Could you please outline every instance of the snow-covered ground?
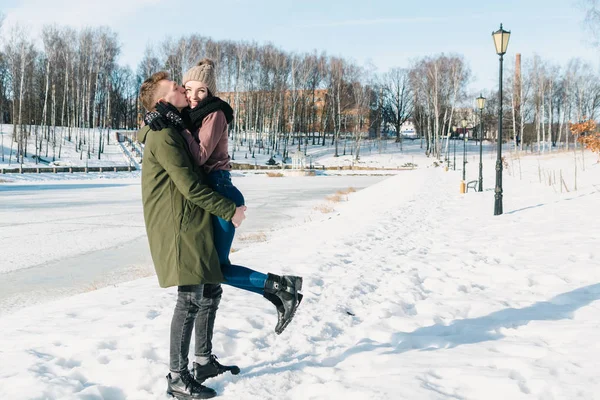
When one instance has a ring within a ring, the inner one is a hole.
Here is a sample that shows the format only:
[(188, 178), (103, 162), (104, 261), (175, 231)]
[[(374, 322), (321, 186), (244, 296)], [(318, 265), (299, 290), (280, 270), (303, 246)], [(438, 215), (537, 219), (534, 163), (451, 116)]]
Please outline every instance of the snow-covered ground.
[[(291, 326), (280, 336), (274, 335), (275, 309), (260, 296), (225, 287), (215, 330), (214, 351), (224, 363), (237, 363), (243, 370), (239, 376), (224, 375), (206, 382), (224, 399), (597, 399), (600, 388), (600, 347), (597, 343), (600, 285), (597, 218), (600, 195), (600, 167), (594, 155), (572, 151), (541, 156), (528, 155), (514, 161), (507, 151), (508, 170), (504, 175), (504, 215), (493, 216), (494, 157), (491, 151), (484, 156), (484, 192), (458, 193), (462, 172), (432, 167), (432, 160), (418, 155), (420, 167), (396, 175), (349, 196), (348, 201), (334, 204), (335, 211), (322, 218), (280, 229), (277, 234), (233, 253), (231, 261), (264, 271), (301, 274), (305, 277), (304, 300)], [(164, 377), (167, 372), (169, 327), (176, 293), (174, 289), (160, 289), (152, 276), (23, 309), (0, 318), (0, 399), (166, 399)], [(477, 178), (475, 147), (467, 165), (467, 181)], [(31, 254), (55, 243), (40, 241), (31, 246)], [(553, 184), (558, 178), (562, 169), (565, 185)], [(23, 246), (27, 246), (27, 230), (23, 227)], [(577, 192), (573, 189), (577, 165)]]

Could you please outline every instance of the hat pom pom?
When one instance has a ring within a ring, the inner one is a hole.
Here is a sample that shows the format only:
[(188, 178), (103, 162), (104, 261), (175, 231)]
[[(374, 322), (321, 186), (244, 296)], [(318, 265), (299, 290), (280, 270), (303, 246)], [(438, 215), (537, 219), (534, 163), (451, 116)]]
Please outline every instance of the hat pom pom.
[(207, 66), (214, 67), (214, 63), (211, 59), (207, 58), (205, 58), (201, 60), (197, 63), (197, 66)]

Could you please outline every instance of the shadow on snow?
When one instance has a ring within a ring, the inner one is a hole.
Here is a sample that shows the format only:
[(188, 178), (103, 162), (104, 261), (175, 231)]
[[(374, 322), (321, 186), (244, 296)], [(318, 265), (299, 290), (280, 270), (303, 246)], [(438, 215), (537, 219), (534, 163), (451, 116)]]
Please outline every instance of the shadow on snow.
[[(357, 344), (338, 355), (325, 358), (321, 361), (313, 361), (320, 358), (318, 353), (290, 354), (288, 360), (275, 361), (262, 363), (245, 368), (244, 379), (269, 374), (274, 374), (291, 370), (301, 370), (307, 367), (334, 367), (352, 355), (365, 352), (371, 352), (378, 349), (388, 349), (385, 354), (398, 354), (413, 350), (432, 351), (439, 349), (452, 348), (467, 344), (473, 344), (505, 338), (500, 329), (514, 329), (528, 324), (533, 321), (554, 321), (572, 318), (575, 311), (595, 301), (600, 299), (600, 283), (579, 288), (569, 292), (558, 295), (547, 301), (538, 302), (530, 306), (522, 308), (507, 308), (481, 317), (456, 320), (447, 325), (439, 324), (419, 328), (411, 332), (399, 332), (393, 335), (390, 343), (380, 343), (367, 338), (362, 339)], [(287, 364), (280, 367), (273, 367), (273, 363), (283, 362)]]

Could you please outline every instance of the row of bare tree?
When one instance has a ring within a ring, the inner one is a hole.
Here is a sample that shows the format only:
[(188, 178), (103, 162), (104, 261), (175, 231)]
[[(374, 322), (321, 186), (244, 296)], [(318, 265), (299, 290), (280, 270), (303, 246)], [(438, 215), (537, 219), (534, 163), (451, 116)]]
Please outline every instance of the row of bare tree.
[[(569, 60), (564, 67), (544, 61), (537, 55), (525, 61), (519, 74), (512, 73), (507, 77), (506, 86), (507, 109), (503, 110), (504, 119), (508, 122), (508, 130), (512, 133), (509, 137), (522, 149), (524, 145), (530, 145), (535, 151), (544, 152), (558, 145), (570, 146), (569, 122), (577, 122), (587, 119), (597, 119), (600, 108), (600, 83), (598, 73), (590, 64), (577, 59)], [(497, 111), (497, 102), (493, 102), (495, 106)], [(572, 145), (577, 144), (571, 139)]]
[[(123, 127), (136, 128), (137, 77), (127, 68), (121, 68), (116, 63), (119, 47), (116, 33), (106, 28), (87, 28), (77, 31), (67, 27), (45, 26), (41, 34), (43, 49), (37, 49), (24, 27), (14, 26), (2, 40), (3, 47), (0, 53), (0, 122), (13, 124), (13, 139), (17, 146), (17, 158), (27, 156), (28, 137), (35, 134), (35, 148), (29, 151), (38, 156), (42, 153), (44, 143), (47, 156), (49, 144), (56, 152), (56, 147), (63, 144), (57, 136), (56, 126), (66, 127), (64, 140), (72, 142), (80, 151), (84, 146), (89, 153), (91, 147), (88, 143), (91, 128)], [(97, 147), (102, 150), (102, 142)]]
[(180, 80), (184, 71), (191, 67), (201, 58), (208, 57), (213, 59), (219, 72), (217, 85), (222, 96), (228, 100), (236, 111), (232, 133), (236, 149), (245, 145), (251, 153), (257, 147), (272, 152), (281, 152), (285, 159), (291, 147), (301, 152), (303, 146), (320, 144), (333, 146), (334, 155), (346, 154), (346, 145), (350, 139), (350, 152), (358, 158), (361, 141), (366, 136), (381, 137), (382, 132), (393, 128), (399, 141), (401, 125), (412, 116), (413, 98), (407, 70), (396, 68), (385, 74), (378, 75), (345, 59), (315, 52), (300, 54), (286, 52), (268, 44), (226, 41), (218, 41), (198, 35), (189, 35), (176, 40), (168, 39), (147, 49), (138, 71), (140, 75), (146, 76), (165, 68), (175, 80)]
[[(219, 94), (230, 102), (236, 113), (231, 133), (236, 152), (240, 149), (252, 153), (257, 149), (286, 156), (291, 149), (306, 152), (307, 144), (332, 146), (336, 156), (349, 151), (358, 159), (362, 139), (367, 136), (381, 138), (390, 133), (402, 144), (401, 126), (408, 121), (412, 122), (427, 153), (440, 157), (457, 122), (466, 117), (475, 129), (478, 125), (478, 113), (474, 111), (474, 95), (467, 90), (472, 73), (462, 55), (442, 54), (413, 60), (408, 69), (395, 68), (386, 73), (379, 74), (345, 59), (315, 52), (300, 54), (283, 51), (269, 44), (215, 40), (197, 35), (165, 40), (147, 48), (136, 72), (117, 64), (119, 49), (117, 34), (105, 27), (75, 30), (67, 27), (47, 26), (41, 32), (43, 48), (37, 48), (25, 29), (16, 27), (0, 39), (0, 122), (13, 124), (13, 135), (21, 160), (27, 155), (27, 137), (35, 134), (35, 149), (30, 151), (37, 155), (67, 143), (90, 153), (91, 129), (135, 129), (139, 126), (143, 112), (138, 101), (137, 92), (142, 80), (158, 70), (168, 70), (174, 80), (180, 81), (183, 73), (203, 57), (211, 57), (217, 65)], [(600, 105), (600, 87), (597, 74), (589, 64), (573, 59), (563, 68), (535, 57), (526, 61), (519, 75), (507, 65), (504, 109), (503, 114), (509, 137), (521, 146), (536, 143), (539, 151), (568, 140), (568, 122), (595, 117)], [(498, 115), (497, 88), (482, 91), (488, 99), (483, 119), (487, 138), (494, 138)], [(55, 126), (64, 126), (65, 137), (57, 137)], [(99, 141), (97, 148), (100, 155), (103, 145)]]

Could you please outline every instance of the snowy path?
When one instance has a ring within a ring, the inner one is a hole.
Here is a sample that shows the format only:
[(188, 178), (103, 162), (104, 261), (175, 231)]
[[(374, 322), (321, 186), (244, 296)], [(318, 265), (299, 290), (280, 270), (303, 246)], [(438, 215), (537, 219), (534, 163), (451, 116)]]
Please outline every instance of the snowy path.
[[(298, 335), (292, 335), (289, 344), (295, 351), (273, 347), (268, 358), (287, 361), (253, 367), (251, 374), (273, 376), (273, 367), (293, 378), (280, 390), (290, 393), (290, 398), (327, 398), (328, 390), (336, 393), (335, 398), (520, 398), (532, 393), (547, 398), (596, 397), (598, 361), (584, 356), (590, 348), (598, 349), (594, 339), (599, 323), (584, 316), (573, 326), (574, 312), (600, 298), (600, 285), (597, 254), (591, 252), (598, 240), (576, 222), (579, 212), (575, 204), (571, 212), (561, 209), (561, 219), (556, 218), (555, 210), (529, 209), (525, 217), (512, 207), (514, 214), (501, 218), (490, 218), (493, 194), (489, 192), (476, 199), (449, 195), (455, 187), (436, 172), (394, 177), (402, 191), (371, 196), (365, 191), (365, 204), (351, 204), (352, 209), (362, 211), (340, 216), (336, 223), (320, 229), (313, 242), (303, 241), (303, 245), (319, 246), (320, 241), (338, 231), (325, 248), (308, 255), (301, 249), (292, 249), (287, 255), (293, 265), (301, 264), (309, 277), (307, 287), (313, 288), (304, 306), (312, 310), (298, 316)], [(591, 205), (598, 201), (598, 193), (573, 195), (572, 201)], [(252, 391), (252, 382), (232, 385), (231, 395)], [(556, 231), (558, 225), (562, 228), (540, 245), (539, 233)], [(599, 303), (584, 310), (583, 315), (596, 315)], [(582, 379), (587, 384), (579, 387), (561, 384)], [(548, 328), (564, 333), (559, 336), (545, 334)], [(464, 221), (452, 216), (465, 215), (464, 206), (470, 211)], [(352, 201), (361, 203), (361, 193)], [(302, 378), (294, 379), (298, 369)], [(268, 257), (267, 251), (256, 258)], [(257, 398), (262, 389), (255, 387)]]
[[(223, 362), (237, 362), (243, 370), (239, 376), (222, 376), (207, 383), (218, 391), (221, 399), (551, 399), (598, 398), (600, 347), (597, 342), (600, 289), (600, 260), (597, 250), (598, 237), (595, 218), (581, 218), (597, 208), (600, 192), (589, 189), (563, 195), (555, 194), (549, 189), (507, 178), (505, 185), (505, 216), (492, 217), (493, 191), (458, 195), (456, 174), (432, 168), (398, 175), (351, 196), (330, 219), (282, 230), (276, 237), (233, 254), (232, 261), (265, 271), (297, 272), (305, 277), (305, 298), (293, 324), (280, 337), (271, 332), (275, 322), (274, 310), (261, 297), (226, 287), (217, 322), (213, 349)], [(155, 278), (150, 277), (27, 309), (0, 319), (0, 359), (11, 361), (0, 363), (0, 399), (164, 399), (168, 333), (175, 291), (158, 289)]]

